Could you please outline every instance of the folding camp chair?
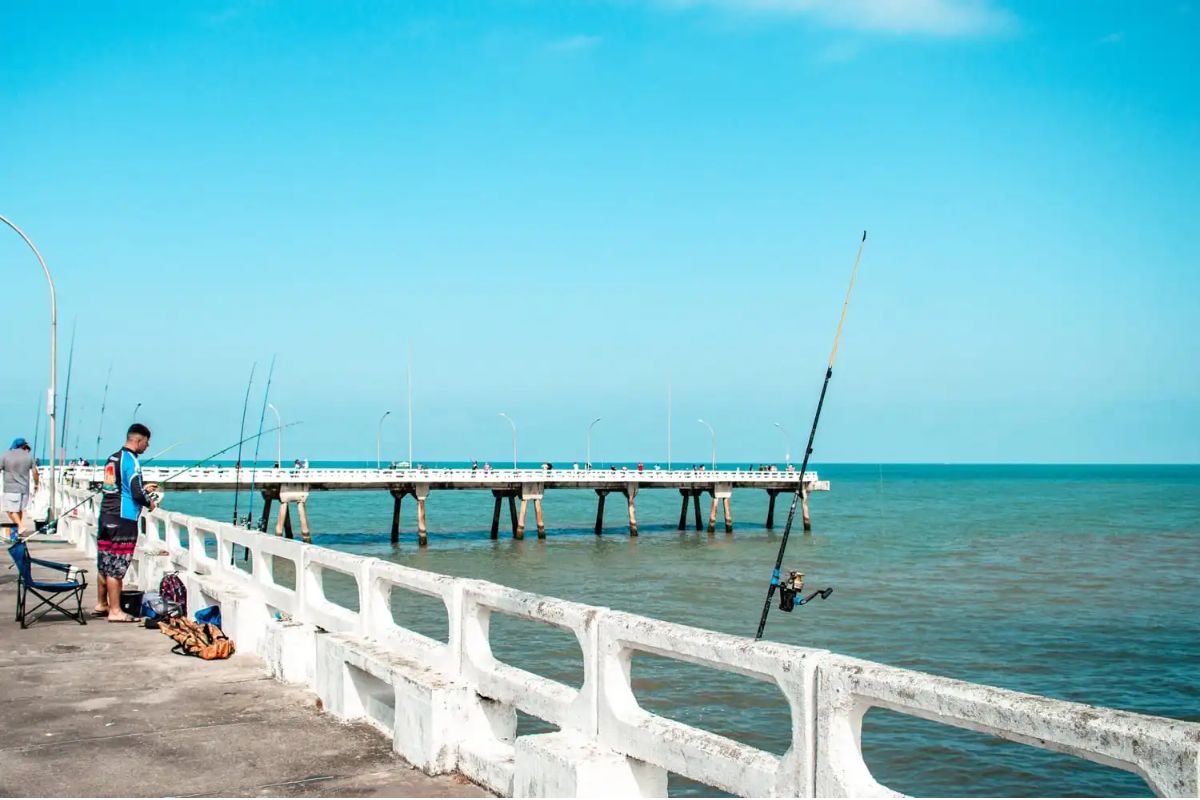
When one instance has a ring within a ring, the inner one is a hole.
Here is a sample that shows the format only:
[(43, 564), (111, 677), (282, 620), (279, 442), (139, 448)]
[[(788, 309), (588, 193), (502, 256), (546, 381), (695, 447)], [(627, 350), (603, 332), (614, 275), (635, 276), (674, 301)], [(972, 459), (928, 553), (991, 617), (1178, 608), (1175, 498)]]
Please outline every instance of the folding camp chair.
[[(18, 593), (15, 618), (22, 630), (54, 608), (80, 624), (87, 624), (82, 607), (83, 594), (87, 586), (85, 570), (76, 568), (68, 564), (35, 558), (30, 555), (26, 543), (20, 541), (8, 548), (18, 572)], [(35, 579), (32, 572), (33, 565), (62, 572), (68, 579), (60, 581), (48, 581)], [(27, 597), (31, 592), (40, 602), (32, 608), (27, 608)], [(76, 609), (73, 613), (67, 609), (73, 599)], [(55, 599), (64, 594), (61, 606)]]

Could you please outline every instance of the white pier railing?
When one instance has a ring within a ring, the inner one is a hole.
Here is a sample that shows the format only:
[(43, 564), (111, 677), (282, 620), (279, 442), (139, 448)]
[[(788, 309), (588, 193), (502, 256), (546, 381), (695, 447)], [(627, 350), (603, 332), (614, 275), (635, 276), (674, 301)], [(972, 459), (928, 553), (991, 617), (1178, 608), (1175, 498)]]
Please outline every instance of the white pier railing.
[[(871, 776), (861, 751), (861, 722), (868, 709), (877, 707), (1092, 760), (1140, 775), (1158, 795), (1197, 797), (1200, 790), (1200, 724), (1094, 707), (969, 683), (836, 655), (827, 651), (752, 640), (510, 589), (493, 583), (444, 576), (266, 535), (195, 517), (160, 511), (148, 515), (130, 580), (153, 586), (165, 571), (178, 570), (187, 585), (191, 609), (219, 602), (225, 626), (242, 652), (258, 653), (277, 678), (311, 685), (333, 716), (370, 722), (391, 737), (396, 752), (429, 774), (456, 770), (503, 796), (665, 796), (668, 770), (740, 796), (861, 797), (897, 796)], [(651, 712), (639, 704), (632, 688), (631, 660), (640, 652), (742, 675), (777, 687), (791, 711), (791, 747), (778, 756)], [(572, 687), (506, 663), (493, 654), (488, 625), (495, 614), (517, 617), (568, 631), (577, 640), (585, 667), (581, 686)], [(396, 592), (434, 597), (445, 608), (448, 638), (440, 642), (396, 623), (392, 610)], [(94, 554), (96, 508), (87, 503), (62, 523), (59, 530), (81, 549)], [(334, 571), (357, 586), (356, 610), (335, 603), (325, 592), (325, 576)], [(558, 727), (555, 733), (516, 736), (517, 710)], [(87, 495), (65, 487), (59, 500), (69, 507)], [(276, 558), (291, 562), (294, 585), (276, 567)]]

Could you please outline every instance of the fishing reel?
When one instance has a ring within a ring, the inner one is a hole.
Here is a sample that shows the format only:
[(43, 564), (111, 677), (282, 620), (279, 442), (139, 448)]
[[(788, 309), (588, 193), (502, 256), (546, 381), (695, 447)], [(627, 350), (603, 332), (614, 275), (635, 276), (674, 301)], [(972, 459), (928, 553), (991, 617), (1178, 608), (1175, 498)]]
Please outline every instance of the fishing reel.
[(786, 579), (778, 580), (776, 584), (780, 592), (779, 609), (787, 613), (793, 611), (796, 606), (803, 605), (817, 598), (826, 599), (833, 593), (833, 586), (811, 592), (807, 597), (802, 596), (804, 581), (804, 573), (797, 571), (791, 571)]

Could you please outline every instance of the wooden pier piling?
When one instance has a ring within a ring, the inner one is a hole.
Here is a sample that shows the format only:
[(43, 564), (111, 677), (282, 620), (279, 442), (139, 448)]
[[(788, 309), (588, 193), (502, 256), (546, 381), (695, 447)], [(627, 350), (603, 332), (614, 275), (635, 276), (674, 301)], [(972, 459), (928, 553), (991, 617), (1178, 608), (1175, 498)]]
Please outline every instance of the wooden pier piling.
[(768, 489), (769, 503), (765, 526), (766, 530), (772, 530), (774, 527), (774, 518), (776, 501), (779, 490)]
[(407, 492), (402, 489), (392, 489), (390, 492), (394, 499), (390, 533), (390, 539), (392, 544), (397, 544), (399, 540), (402, 500)]
[(603, 530), (603, 524), (605, 500), (609, 490), (599, 489), (595, 489), (598, 498), (596, 518), (594, 531), (597, 536), (601, 535)]
[(628, 506), (629, 530), (629, 534), (632, 538), (638, 536), (635, 502), (638, 487), (634, 484), (629, 484), (623, 492), (627, 500)]

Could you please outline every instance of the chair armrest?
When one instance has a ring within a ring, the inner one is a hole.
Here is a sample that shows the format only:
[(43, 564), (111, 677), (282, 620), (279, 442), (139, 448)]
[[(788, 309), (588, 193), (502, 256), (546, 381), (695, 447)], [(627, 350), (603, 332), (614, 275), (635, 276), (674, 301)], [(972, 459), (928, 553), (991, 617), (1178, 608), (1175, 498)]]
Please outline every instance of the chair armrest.
[(68, 564), (30, 557), (31, 564), (35, 564), (47, 568), (68, 573), (74, 570), (74, 567)]

